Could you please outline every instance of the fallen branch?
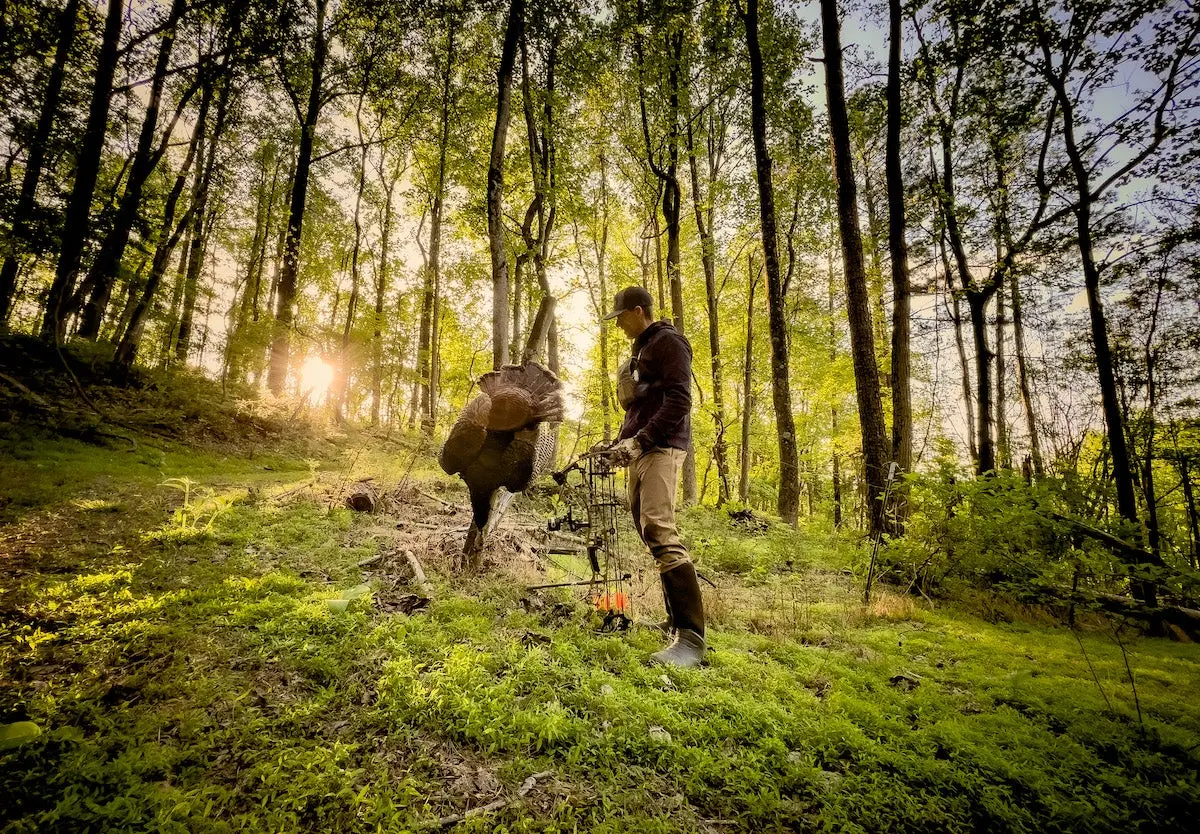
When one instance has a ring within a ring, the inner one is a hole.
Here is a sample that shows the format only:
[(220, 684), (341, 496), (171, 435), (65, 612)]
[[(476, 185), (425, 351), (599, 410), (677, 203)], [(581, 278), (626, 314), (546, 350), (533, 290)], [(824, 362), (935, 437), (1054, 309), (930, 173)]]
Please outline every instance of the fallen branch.
[[(499, 799), (485, 805), (469, 810), (461, 814), (454, 814), (440, 819), (437, 824), (438, 827), (448, 827), (471, 817), (485, 814), (500, 810), (511, 804), (516, 800)], [(552, 775), (553, 771), (544, 771), (532, 775), (526, 779), (518, 790), (516, 799), (522, 798), (532, 790), (538, 780)]]
[(453, 509), (457, 509), (457, 505), (419, 489), (415, 492), (425, 497), (441, 504), (445, 507)]
[(443, 525), (424, 522), (419, 522), (403, 520), (397, 523), (397, 528), (412, 527), (423, 529), (434, 530), (450, 533), (463, 532), (467, 530), (469, 525), (450, 527)]
[(1094, 539), (1106, 545), (1113, 550), (1142, 563), (1154, 563), (1157, 559), (1152, 553), (1123, 540), (1118, 537), (1071, 517), (1056, 512), (1050, 514), (1050, 518), (1070, 524), (1081, 534)]
[(14, 378), (4, 373), (0, 373), (0, 380), (5, 382), (25, 396), (43, 408), (50, 408), (49, 403), (42, 397)]
[(428, 598), (432, 598), (433, 594), (432, 586), (429, 583), (421, 565), (413, 551), (409, 550), (405, 550), (404, 555), (413, 571), (415, 583), (420, 587), (423, 594)]
[(274, 501), (280, 501), (291, 496), (316, 485), (316, 480), (310, 480), (304, 482), (297, 486), (284, 492), (270, 496), (269, 500)]
[(1130, 597), (1095, 591), (1090, 592), (1076, 591), (1063, 587), (1061, 593), (1064, 601), (1086, 606), (1090, 605), (1104, 611), (1129, 617), (1151, 623), (1168, 623), (1180, 629), (1193, 637), (1200, 635), (1200, 610), (1180, 606), (1164, 605), (1149, 607)]

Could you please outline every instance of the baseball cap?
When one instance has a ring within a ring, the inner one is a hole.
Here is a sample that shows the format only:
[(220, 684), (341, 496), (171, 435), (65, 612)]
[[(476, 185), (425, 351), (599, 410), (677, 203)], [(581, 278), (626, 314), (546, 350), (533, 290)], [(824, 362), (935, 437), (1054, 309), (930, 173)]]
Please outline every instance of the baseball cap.
[(652, 307), (652, 297), (646, 289), (640, 286), (632, 286), (621, 290), (615, 293), (613, 311), (604, 316), (602, 320), (610, 320), (616, 318), (620, 313), (641, 306), (647, 313)]

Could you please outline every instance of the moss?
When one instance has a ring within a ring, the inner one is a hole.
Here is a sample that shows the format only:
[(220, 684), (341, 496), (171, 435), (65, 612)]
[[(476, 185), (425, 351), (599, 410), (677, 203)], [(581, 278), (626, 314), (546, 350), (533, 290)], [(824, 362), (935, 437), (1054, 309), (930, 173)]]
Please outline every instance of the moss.
[[(459, 827), (464, 831), (883, 831), (1182, 831), (1198, 811), (1200, 711), (1191, 695), (1200, 683), (1197, 646), (1123, 637), (1137, 684), (1136, 706), (1119, 646), (1107, 635), (1026, 624), (992, 624), (960, 611), (889, 603), (865, 613), (857, 603), (847, 542), (829, 533), (770, 529), (749, 539), (722, 514), (691, 509), (686, 522), (725, 603), (707, 669), (665, 671), (643, 665), (658, 643), (648, 631), (598, 636), (576, 613), (554, 618), (525, 607), (520, 587), (502, 572), (475, 579), (429, 571), (438, 591), (429, 609), (412, 615), (382, 613), (366, 595), (335, 614), (323, 601), (363, 580), (359, 562), (381, 553), (374, 519), (328, 508), (330, 502), (302, 490), (290, 500), (252, 499), (248, 487), (280, 495), (314, 477), (309, 463), (166, 452), (153, 460), (60, 440), (32, 454), (7, 458), (4, 471), (33, 482), (72, 486), (38, 493), (38, 507), (13, 510), (19, 529), (47, 557), (3, 578), (7, 616), (0, 630), (0, 718), (37, 721), (44, 735), (0, 756), (7, 830), (240, 831), (408, 831), (514, 791), (531, 772), (552, 771), (523, 801)], [(165, 474), (186, 476), (217, 493), (242, 492), (204, 538), (143, 543), (141, 535), (169, 520), (179, 498), (158, 487)], [(365, 457), (342, 454), (315, 469), (332, 483), (362, 475)], [(408, 463), (371, 453), (368, 471), (398, 482)], [(736, 577), (715, 568), (747, 554), (751, 570)], [(120, 501), (115, 511), (71, 502), (81, 496)], [(377, 595), (387, 580), (405, 589), (401, 576), (374, 577)]]

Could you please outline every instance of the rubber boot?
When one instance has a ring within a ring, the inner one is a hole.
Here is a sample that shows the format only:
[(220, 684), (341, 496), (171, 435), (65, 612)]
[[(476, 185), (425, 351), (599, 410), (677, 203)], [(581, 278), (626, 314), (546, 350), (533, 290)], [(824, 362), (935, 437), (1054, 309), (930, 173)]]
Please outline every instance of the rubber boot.
[(676, 631), (674, 640), (670, 646), (652, 655), (650, 663), (682, 667), (691, 667), (699, 665), (703, 662), (706, 649), (704, 616), (702, 598), (694, 565), (688, 562), (660, 575)]
[(662, 633), (666, 637), (670, 638), (674, 637), (675, 629), (671, 608), (670, 600), (667, 594), (665, 583), (663, 584), (662, 591), (666, 616), (664, 620), (660, 622), (651, 624), (651, 628)]

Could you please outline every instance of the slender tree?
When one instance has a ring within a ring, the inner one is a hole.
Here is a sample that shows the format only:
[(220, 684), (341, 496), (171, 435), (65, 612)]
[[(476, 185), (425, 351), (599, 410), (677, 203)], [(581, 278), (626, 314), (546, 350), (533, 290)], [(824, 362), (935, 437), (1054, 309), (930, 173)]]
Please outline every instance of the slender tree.
[(856, 190), (851, 156), (849, 127), (845, 100), (837, 0), (821, 0), (821, 12), (826, 86), (837, 190), (838, 214), (847, 297), (847, 304), (861, 433), (871, 533), (881, 532), (885, 521), (882, 502), (884, 474), (891, 454), (885, 437), (878, 369), (876, 363), (869, 297), (858, 218)]
[(269, 363), (267, 386), (276, 396), (283, 393), (289, 366), (291, 332), (294, 320), (299, 267), (300, 248), (318, 121), (323, 108), (331, 98), (323, 83), (332, 32), (326, 23), (329, 0), (315, 0), (315, 20), (312, 32), (312, 50), (309, 65), (309, 84), (307, 102), (302, 107), (300, 98), (285, 73), (280, 73), (280, 78), (290, 98), (300, 126), (301, 133), (294, 174), (292, 180), (288, 222), (275, 302), (275, 323)]
[(142, 125), (124, 189), (111, 227), (104, 239), (81, 288), (75, 307), (81, 304), (86, 296), (77, 336), (91, 341), (97, 338), (128, 241), (141, 209), (144, 188), (159, 161), (165, 153), (176, 123), (186, 103), (200, 83), (199, 74), (180, 99), (180, 105), (166, 127), (165, 134), (156, 147), (155, 140), (159, 133), (159, 116), (178, 25), (187, 7), (186, 0), (173, 0), (164, 25)]
[(88, 117), (75, 159), (75, 177), (65, 213), (61, 246), (54, 278), (46, 298), (41, 327), (41, 338), (59, 343), (64, 339), (69, 312), (68, 303), (73, 294), (90, 228), (91, 205), (97, 182), (108, 124), (108, 117), (124, 6), (122, 0), (108, 0), (104, 29), (95, 72)]
[(30, 143), (19, 195), (13, 214), (14, 220), (0, 273), (0, 333), (5, 329), (14, 299), (20, 263), (19, 251), (26, 243), (51, 133), (59, 108), (68, 60), (75, 37), (81, 0), (68, 0), (59, 18), (57, 45), (36, 127)]
[(756, 166), (764, 263), (766, 273), (771, 347), (773, 400), (778, 436), (780, 479), (777, 510), (782, 519), (789, 524), (797, 524), (799, 507), (799, 470), (795, 423), (793, 415), (789, 371), (787, 331), (778, 255), (778, 242), (771, 158), (767, 138), (767, 124), (763, 59), (758, 36), (759, 18), (757, 0), (748, 0), (744, 11), (739, 10), (745, 29), (751, 74), (751, 120)]
[(487, 196), (488, 232), (492, 271), (493, 305), (492, 323), (493, 337), (493, 366), (497, 369), (509, 362), (509, 278), (503, 221), (503, 169), (506, 140), (511, 114), (511, 89), (517, 51), (524, 28), (525, 0), (511, 0), (497, 75), (496, 114), (488, 169)]
[[(888, 211), (888, 246), (890, 254), (893, 295), (891, 369), (892, 407), (892, 458), (902, 472), (910, 472), (912, 468), (912, 445), (913, 425), (911, 395), (910, 340), (911, 296), (906, 235), (905, 198), (901, 156), (902, 104), (902, 0), (889, 0), (889, 49), (887, 91), (887, 127), (885, 159)], [(897, 517), (902, 520), (906, 514), (907, 502), (901, 499), (898, 503)]]

